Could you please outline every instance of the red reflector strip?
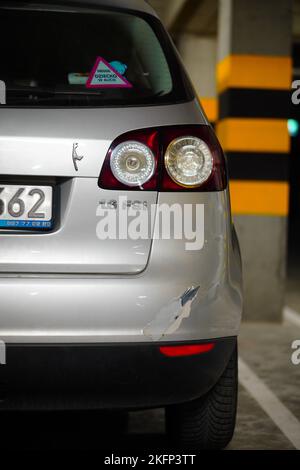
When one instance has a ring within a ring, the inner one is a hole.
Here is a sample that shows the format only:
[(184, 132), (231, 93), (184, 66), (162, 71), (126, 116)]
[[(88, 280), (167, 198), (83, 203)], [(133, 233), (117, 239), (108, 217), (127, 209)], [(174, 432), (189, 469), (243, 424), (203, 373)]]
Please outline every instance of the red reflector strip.
[(160, 352), (166, 356), (168, 357), (172, 357), (187, 356), (195, 355), (211, 351), (214, 347), (216, 343), (206, 343), (202, 344), (185, 345), (175, 346), (163, 346), (159, 348)]

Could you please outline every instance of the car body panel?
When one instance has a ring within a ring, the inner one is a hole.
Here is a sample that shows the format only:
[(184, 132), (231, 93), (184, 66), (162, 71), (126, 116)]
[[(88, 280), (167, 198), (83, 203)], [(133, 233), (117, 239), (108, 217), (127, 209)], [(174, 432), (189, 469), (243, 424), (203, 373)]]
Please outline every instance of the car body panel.
[[(87, 0), (89, 1), (81, 0), (67, 0), (52, 2), (55, 5), (51, 6), (51, 1), (47, 0), (39, 0), (35, 2), (33, 1), (30, 2), (30, 6), (35, 5), (38, 10), (39, 7), (44, 10), (48, 8), (55, 8), (63, 11), (72, 9), (83, 8), (87, 9), (92, 8), (103, 8), (126, 10), (131, 10), (137, 12), (151, 14), (149, 15), (157, 17), (156, 11), (152, 8), (148, 2), (141, 0)], [(21, 5), (16, 6), (18, 9), (22, 8)], [(11, 3), (9, 8), (12, 8)], [(8, 1), (2, 3), (9, 3)]]
[[(187, 251), (185, 245), (187, 239), (177, 240), (154, 240), (147, 268), (140, 274), (131, 276), (121, 275), (101, 276), (93, 275), (49, 275), (3, 274), (0, 279), (1, 316), (0, 337), (7, 342), (114, 342), (175, 341), (205, 339), (218, 337), (235, 336), (239, 329), (242, 307), (241, 276), (240, 254), (234, 238), (229, 211), (228, 191), (212, 193), (181, 193), (180, 198), (181, 204), (195, 203), (204, 204), (205, 224), (204, 228), (205, 240), (203, 248), (197, 251)], [(169, 306), (169, 316), (165, 320), (175, 324), (176, 302), (191, 287), (200, 287), (197, 295), (191, 304), (189, 313), (172, 333), (164, 336), (165, 326), (163, 321), (159, 332), (155, 329), (153, 336), (147, 334), (147, 326), (156, 319), (164, 307)], [(178, 193), (160, 193), (158, 202), (171, 204), (178, 201)]]
[[(102, 203), (107, 204), (117, 200), (115, 191), (109, 191), (101, 190), (98, 186), (98, 178), (76, 178), (63, 182), (60, 186), (60, 219), (58, 229), (47, 233), (23, 232), (18, 234), (14, 231), (0, 230), (0, 272), (5, 273), (82, 273), (123, 273), (127, 274), (141, 272), (146, 266), (150, 252), (152, 237), (137, 241), (127, 238), (123, 240), (115, 239), (99, 239), (97, 235), (97, 227), (101, 219), (97, 214)], [(151, 207), (157, 202), (157, 192), (144, 192), (142, 197), (143, 205), (147, 205), (147, 212), (150, 216)], [(128, 191), (118, 192), (118, 197), (128, 201), (137, 199), (136, 193)], [(116, 209), (110, 209), (110, 211), (117, 213)]]
[[(71, 109), (67, 110), (43, 109), (4, 109), (0, 118), (1, 133), (0, 140), (1, 183), (17, 174), (23, 184), (27, 184), (27, 178), (32, 178), (38, 183), (40, 178), (69, 178), (60, 180), (56, 186), (58, 193), (58, 220), (55, 229), (48, 233), (21, 233), (14, 231), (0, 230), (0, 272), (56, 273), (139, 273), (146, 267), (151, 247), (151, 237), (137, 242), (129, 238), (125, 240), (98, 240), (96, 230), (98, 219), (97, 210), (101, 201), (107, 203), (123, 195), (129, 200), (146, 202), (148, 213), (157, 200), (157, 192), (108, 191), (98, 187), (98, 178), (107, 152), (111, 144), (116, 137), (130, 130), (158, 125), (202, 124), (207, 123), (196, 101), (182, 105), (135, 108), (109, 109)], [(77, 172), (73, 160), (73, 144), (78, 142), (78, 154), (84, 157), (77, 164)]]

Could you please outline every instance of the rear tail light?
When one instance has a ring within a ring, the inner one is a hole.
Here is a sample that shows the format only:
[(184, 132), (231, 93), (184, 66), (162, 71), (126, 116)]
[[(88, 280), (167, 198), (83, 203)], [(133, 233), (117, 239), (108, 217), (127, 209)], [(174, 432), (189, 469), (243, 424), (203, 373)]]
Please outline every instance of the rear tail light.
[(111, 189), (161, 191), (217, 191), (224, 190), (227, 185), (227, 179), (225, 159), (221, 148), (212, 128), (206, 125), (195, 125), (191, 126), (179, 126), (145, 129), (129, 132), (120, 136), (113, 142), (108, 151), (101, 171), (98, 184), (102, 189)]
[(128, 141), (119, 144), (112, 152), (110, 159), (110, 165), (112, 173), (119, 182), (128, 186), (137, 186), (142, 187), (146, 182), (150, 180), (154, 173), (156, 165), (155, 157), (151, 149), (146, 145), (137, 141)]
[(210, 150), (206, 143), (197, 137), (189, 136), (175, 138), (169, 145), (164, 156), (165, 166), (169, 175), (174, 182), (184, 187), (198, 187), (206, 181), (211, 175), (213, 167), (213, 158)]
[(184, 345), (168, 346), (161, 346), (159, 349), (162, 354), (168, 357), (172, 357), (189, 356), (205, 353), (210, 351), (214, 348), (215, 344), (213, 343), (205, 343), (201, 344)]

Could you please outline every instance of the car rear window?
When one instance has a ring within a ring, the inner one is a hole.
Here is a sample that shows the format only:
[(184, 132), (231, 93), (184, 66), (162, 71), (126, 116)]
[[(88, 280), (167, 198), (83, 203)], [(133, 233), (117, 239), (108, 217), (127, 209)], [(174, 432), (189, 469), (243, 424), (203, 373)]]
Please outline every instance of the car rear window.
[(170, 103), (189, 100), (192, 96), (185, 76), (166, 34), (158, 21), (149, 15), (141, 16), (137, 14), (115, 10), (89, 10), (77, 8), (67, 11), (52, 7), (28, 7), (21, 9), (2, 6), (0, 10), (0, 45), (1, 55), (0, 78), (0, 98), (1, 106), (24, 107), (58, 107), (87, 107), (154, 104)]

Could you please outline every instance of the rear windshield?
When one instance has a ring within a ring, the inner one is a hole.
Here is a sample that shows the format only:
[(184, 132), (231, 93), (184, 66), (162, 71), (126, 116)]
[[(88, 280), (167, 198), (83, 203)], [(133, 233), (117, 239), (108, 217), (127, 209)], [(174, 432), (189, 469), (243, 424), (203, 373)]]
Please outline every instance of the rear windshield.
[(40, 106), (87, 107), (173, 103), (192, 99), (191, 92), (185, 76), (166, 34), (158, 21), (150, 16), (145, 16), (114, 10), (84, 10), (60, 11), (52, 5), (49, 10), (30, 7), (30, 9), (13, 9), (4, 6), (0, 7), (0, 48), (1, 54), (0, 77), (0, 106), (25, 107)]

